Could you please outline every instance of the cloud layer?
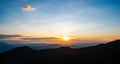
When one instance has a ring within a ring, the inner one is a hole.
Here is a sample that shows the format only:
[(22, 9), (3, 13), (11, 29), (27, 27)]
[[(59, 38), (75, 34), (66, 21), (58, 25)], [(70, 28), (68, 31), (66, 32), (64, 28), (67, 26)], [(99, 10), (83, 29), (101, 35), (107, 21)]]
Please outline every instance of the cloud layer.
[(22, 37), (22, 35), (8, 35), (0, 34), (0, 39), (12, 38), (17, 37)]
[(21, 38), (19, 39), (28, 40), (49, 40), (53, 39), (57, 39), (59, 38), (52, 37), (48, 37), (46, 38)]

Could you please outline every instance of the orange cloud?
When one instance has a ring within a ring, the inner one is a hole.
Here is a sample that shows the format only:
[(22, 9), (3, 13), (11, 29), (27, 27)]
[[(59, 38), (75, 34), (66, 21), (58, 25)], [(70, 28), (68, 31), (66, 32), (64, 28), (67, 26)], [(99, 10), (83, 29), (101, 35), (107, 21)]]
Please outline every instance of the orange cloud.
[(34, 8), (29, 5), (25, 5), (25, 7), (24, 5), (22, 9), (26, 11), (33, 11), (37, 9), (35, 8)]

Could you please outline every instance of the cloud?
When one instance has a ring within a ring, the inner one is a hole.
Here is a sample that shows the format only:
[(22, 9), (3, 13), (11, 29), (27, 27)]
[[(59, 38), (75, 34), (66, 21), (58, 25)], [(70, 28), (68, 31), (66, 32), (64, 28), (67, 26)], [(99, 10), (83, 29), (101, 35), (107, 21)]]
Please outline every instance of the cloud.
[(22, 35), (10, 35), (0, 34), (0, 39), (3, 39), (16, 37), (22, 37)]
[(48, 37), (46, 38), (21, 38), (19, 39), (28, 40), (49, 40), (53, 39), (57, 39), (59, 38), (52, 37)]
[(22, 9), (25, 11), (33, 11), (37, 9), (30, 6), (32, 5), (25, 5), (25, 7), (24, 5)]

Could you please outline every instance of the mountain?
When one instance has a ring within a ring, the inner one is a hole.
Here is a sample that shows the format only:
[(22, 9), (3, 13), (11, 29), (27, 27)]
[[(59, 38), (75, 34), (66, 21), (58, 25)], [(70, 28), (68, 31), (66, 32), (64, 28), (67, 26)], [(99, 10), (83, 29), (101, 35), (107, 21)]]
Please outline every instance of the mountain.
[(69, 47), (63, 47), (50, 49), (40, 50), (34, 50), (31, 48), (27, 46), (19, 47), (14, 49), (0, 54), (0, 58), (1, 62), (0, 64), (120, 64), (119, 57), (120, 59), (120, 40), (116, 40), (116, 41), (109, 42), (105, 44), (101, 44), (94, 46), (83, 48), (78, 48), (74, 49)]
[(61, 46), (58, 44), (48, 44), (39, 43), (35, 44), (26, 44), (26, 46), (28, 46), (32, 48), (32, 49), (39, 50), (51, 48), (59, 48)]
[(58, 44), (50, 44), (38, 43), (34, 44), (28, 43), (21, 43), (13, 44), (9, 44), (4, 42), (0, 42), (0, 53), (2, 53), (10, 50), (17, 47), (25, 46), (29, 46), (29, 47), (34, 49), (37, 50), (45, 49), (52, 48), (59, 48), (61, 46)]
[[(35, 44), (29, 43), (24, 43), (20, 42), (22, 43), (18, 43), (12, 42), (14, 43), (9, 42), (5, 43), (7, 42), (0, 42), (0, 53), (2, 53), (10, 50), (14, 48), (24, 46), (28, 46), (33, 49), (38, 50), (49, 49), (62, 47), (61, 46), (60, 44), (52, 44), (38, 43), (33, 43)], [(96, 43), (97, 42), (93, 43), (94, 42), (90, 43), (86, 43), (86, 42), (82, 44), (76, 43), (69, 46), (72, 48), (82, 48), (90, 46), (94, 46), (98, 44), (98, 42)]]
[(15, 46), (11, 44), (8, 44), (4, 42), (0, 42), (0, 53), (10, 50), (14, 48), (15, 48)]

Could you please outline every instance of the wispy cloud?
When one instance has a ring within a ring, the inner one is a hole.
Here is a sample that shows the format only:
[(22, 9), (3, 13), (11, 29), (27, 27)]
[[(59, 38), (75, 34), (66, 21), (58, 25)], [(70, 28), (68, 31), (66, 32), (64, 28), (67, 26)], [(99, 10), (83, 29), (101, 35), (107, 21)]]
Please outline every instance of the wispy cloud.
[(37, 9), (35, 8), (34, 8), (30, 5), (25, 5), (25, 7), (24, 5), (22, 9), (25, 11), (35, 11)]
[(47, 37), (45, 38), (21, 38), (19, 39), (28, 40), (49, 40), (53, 39), (57, 39), (59, 38), (51, 37)]
[(22, 35), (10, 35), (0, 34), (0, 39), (12, 38), (18, 37), (22, 37)]

